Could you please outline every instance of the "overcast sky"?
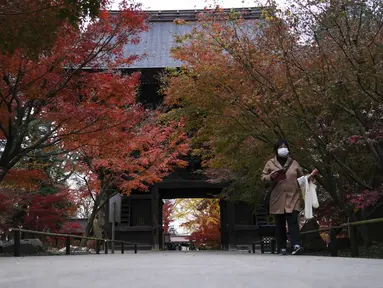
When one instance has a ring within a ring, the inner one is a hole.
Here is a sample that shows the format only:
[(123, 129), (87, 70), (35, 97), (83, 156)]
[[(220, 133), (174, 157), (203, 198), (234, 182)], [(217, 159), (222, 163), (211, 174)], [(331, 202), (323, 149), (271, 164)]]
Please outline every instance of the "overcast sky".
[[(227, 8), (235, 8), (250, 7), (259, 6), (259, 2), (263, 4), (268, 0), (253, 1), (255, 0), (140, 0), (136, 0), (135, 2), (143, 4), (143, 10), (171, 10), (194, 9), (202, 9), (211, 5), (218, 4), (222, 7)], [(117, 9), (119, 0), (115, 0), (115, 2), (112, 8)], [(277, 2), (282, 2), (283, 0)]]

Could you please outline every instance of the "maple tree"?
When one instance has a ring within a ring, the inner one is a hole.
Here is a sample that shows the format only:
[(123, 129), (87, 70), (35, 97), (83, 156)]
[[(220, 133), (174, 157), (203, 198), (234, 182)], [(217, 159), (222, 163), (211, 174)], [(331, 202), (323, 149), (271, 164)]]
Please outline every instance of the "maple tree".
[(178, 71), (172, 71), (167, 79), (166, 102), (179, 108), (179, 114), (187, 119), (187, 128), (193, 132), (195, 153), (202, 155), (208, 168), (231, 169), (230, 180), (233, 186), (253, 195), (262, 190), (259, 180), (260, 171), (268, 158), (272, 157), (270, 147), (278, 137), (290, 139), (293, 155), (307, 171), (316, 166), (321, 175), (317, 180), (332, 199), (334, 205), (352, 219), (365, 219), (378, 207), (383, 206), (381, 195), (383, 158), (382, 125), (382, 96), (381, 71), (378, 67), (382, 60), (382, 19), (383, 7), (381, 1), (305, 1), (292, 2), (288, 10), (282, 11), (272, 5), (264, 9), (260, 20), (245, 20), (241, 13), (233, 12), (226, 13), (220, 8), (202, 13), (199, 18), (200, 25), (187, 35), (178, 38), (179, 45), (173, 49), (173, 56), (186, 64)]
[[(0, 66), (4, 76), (0, 84), (0, 135), (2, 147), (0, 161), (0, 179), (2, 185), (6, 185), (13, 176), (16, 184), (28, 161), (31, 168), (44, 159), (48, 164), (58, 155), (65, 155), (65, 162), (61, 165), (55, 165), (57, 169), (67, 171), (63, 178), (68, 179), (75, 170), (82, 184), (72, 200), (78, 204), (87, 204), (90, 212), (86, 235), (92, 234), (93, 220), (115, 192), (130, 194), (132, 190), (147, 190), (149, 186), (160, 180), (176, 167), (181, 167), (187, 164), (178, 156), (185, 154), (188, 148), (185, 142), (186, 138), (182, 129), (182, 121), (173, 122), (157, 111), (148, 111), (136, 101), (136, 90), (139, 84), (139, 72), (123, 76), (116, 68), (126, 67), (134, 61), (139, 59), (140, 55), (125, 55), (123, 49), (127, 45), (133, 45), (139, 42), (139, 33), (147, 29), (145, 22), (145, 15), (139, 10), (139, 6), (122, 1), (119, 13), (111, 14), (104, 9), (100, 10), (98, 18), (92, 20), (82, 29), (64, 20), (56, 28), (57, 34), (49, 51), (40, 52), (36, 55), (30, 55), (28, 49), (19, 46), (12, 54), (4, 53), (0, 54), (2, 62)], [(36, 198), (31, 200), (38, 210), (41, 210), (36, 201), (42, 204), (50, 199)], [(33, 217), (27, 220), (34, 225)]]
[(43, 149), (46, 154), (66, 153), (87, 145), (94, 138), (103, 137), (104, 131), (116, 127), (122, 128), (135, 115), (127, 109), (135, 100), (135, 89), (138, 79), (138, 74), (123, 77), (111, 70), (119, 65), (128, 65), (140, 57), (136, 55), (124, 55), (123, 50), (124, 45), (137, 43), (139, 39), (137, 34), (146, 29), (143, 15), (139, 10), (139, 6), (122, 2), (120, 13), (111, 15), (103, 8), (100, 12), (98, 18), (93, 20), (82, 30), (65, 21), (57, 28), (57, 36), (50, 50), (31, 58), (25, 49), (19, 48), (12, 54), (0, 53), (0, 68), (2, 76), (0, 83), (0, 138), (1, 144), (0, 167), (0, 181), (24, 158), (37, 156), (32, 152)]
[(165, 200), (164, 204), (162, 208), (162, 217), (163, 229), (164, 233), (171, 233), (171, 224), (173, 221), (173, 215), (172, 215), (174, 211), (174, 203), (170, 200)]
[(4, 205), (0, 205), (0, 229), (5, 238), (9, 228), (21, 226), (28, 229), (35, 230), (37, 229), (45, 231), (59, 232), (66, 219), (74, 216), (78, 207), (74, 200), (72, 193), (68, 188), (66, 181), (71, 174), (63, 167), (68, 160), (66, 155), (60, 155), (54, 156), (45, 153), (41, 150), (37, 150), (32, 154), (40, 156), (33, 160), (28, 158), (19, 162), (16, 169), (12, 169), (4, 178), (1, 184), (0, 193), (0, 197)]
[(44, 51), (49, 51), (51, 44), (55, 41), (57, 29), (63, 23), (68, 22), (75, 26), (81, 26), (87, 17), (93, 18), (97, 16), (101, 8), (107, 6), (109, 1), (101, 0), (90, 0), (70, 1), (66, 0), (54, 1), (49, 0), (43, 1), (33, 1), (29, 0), (13, 1), (5, 0), (0, 2), (0, 51), (11, 54), (20, 48), (27, 52), (28, 56), (36, 57), (40, 53)]
[[(1, 234), (5, 237), (10, 227), (22, 227), (26, 229), (54, 232), (60, 232), (64, 223), (68, 217), (72, 217), (76, 214), (77, 207), (72, 199), (70, 191), (65, 186), (58, 184), (54, 184), (49, 177), (44, 171), (24, 171), (23, 175), (28, 177), (25, 182), (21, 182), (13, 183), (12, 172), (8, 174), (4, 181), (6, 188), (0, 188), (0, 197), (2, 204), (0, 207), (0, 226)], [(20, 169), (16, 171), (20, 174)]]
[(197, 248), (219, 249), (221, 237), (220, 232), (220, 207), (218, 199), (177, 199), (175, 202), (173, 217), (175, 219), (186, 219), (180, 226), (190, 233), (189, 239), (192, 240)]
[(74, 215), (76, 208), (72, 206), (70, 195), (66, 190), (52, 195), (43, 196), (38, 194), (36, 195), (27, 195), (17, 203), (20, 205), (29, 206), (25, 216), (23, 219), (23, 228), (41, 231), (48, 231), (57, 232), (62, 230), (62, 226), (67, 218)]
[(166, 119), (166, 115), (153, 111), (147, 111), (137, 104), (136, 117), (132, 117), (130, 122), (125, 124), (123, 128), (109, 129), (102, 138), (93, 138), (89, 146), (83, 147), (77, 151), (79, 163), (76, 168), (83, 184), (85, 194), (93, 200), (91, 212), (86, 230), (86, 235), (91, 234), (94, 219), (98, 213), (116, 192), (129, 196), (132, 191), (146, 191), (154, 184), (179, 167), (184, 167), (188, 164), (182, 158), (189, 150), (186, 136), (183, 130), (182, 121), (176, 122)]

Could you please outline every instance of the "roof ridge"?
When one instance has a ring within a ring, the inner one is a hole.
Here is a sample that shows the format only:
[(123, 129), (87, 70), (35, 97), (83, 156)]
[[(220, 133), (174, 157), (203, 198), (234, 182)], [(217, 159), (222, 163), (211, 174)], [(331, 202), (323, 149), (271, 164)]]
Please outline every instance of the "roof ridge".
[[(178, 10), (142, 10), (142, 12), (147, 13), (149, 17), (149, 22), (173, 22), (174, 20), (179, 18), (188, 21), (197, 21), (197, 14), (201, 13), (214, 10), (215, 9), (180, 9)], [(247, 12), (243, 15), (244, 19), (259, 19), (261, 15), (263, 7), (243, 7), (241, 8), (221, 8), (225, 12), (229, 12), (233, 10), (237, 12), (245, 11)], [(118, 13), (118, 10), (111, 10), (111, 13)]]

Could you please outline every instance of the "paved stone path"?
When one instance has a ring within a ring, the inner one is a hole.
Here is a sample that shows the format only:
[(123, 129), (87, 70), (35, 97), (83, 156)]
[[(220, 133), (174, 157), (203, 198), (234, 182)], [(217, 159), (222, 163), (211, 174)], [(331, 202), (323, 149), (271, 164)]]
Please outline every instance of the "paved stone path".
[(238, 252), (203, 252), (145, 252), (108, 255), (48, 256), (17, 258), (0, 258), (0, 288), (117, 288), (121, 287), (144, 288), (170, 288), (174, 287), (189, 288), (217, 287), (224, 288), (252, 287), (269, 288), (383, 288), (383, 260), (378, 260), (301, 256), (287, 256), (250, 254)]

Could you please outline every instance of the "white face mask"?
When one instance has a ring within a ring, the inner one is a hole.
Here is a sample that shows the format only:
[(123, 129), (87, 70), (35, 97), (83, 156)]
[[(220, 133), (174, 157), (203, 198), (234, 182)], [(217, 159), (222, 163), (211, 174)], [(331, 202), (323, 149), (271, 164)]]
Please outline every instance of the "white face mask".
[(279, 148), (278, 151), (278, 156), (283, 157), (287, 157), (289, 155), (289, 151), (288, 148)]

